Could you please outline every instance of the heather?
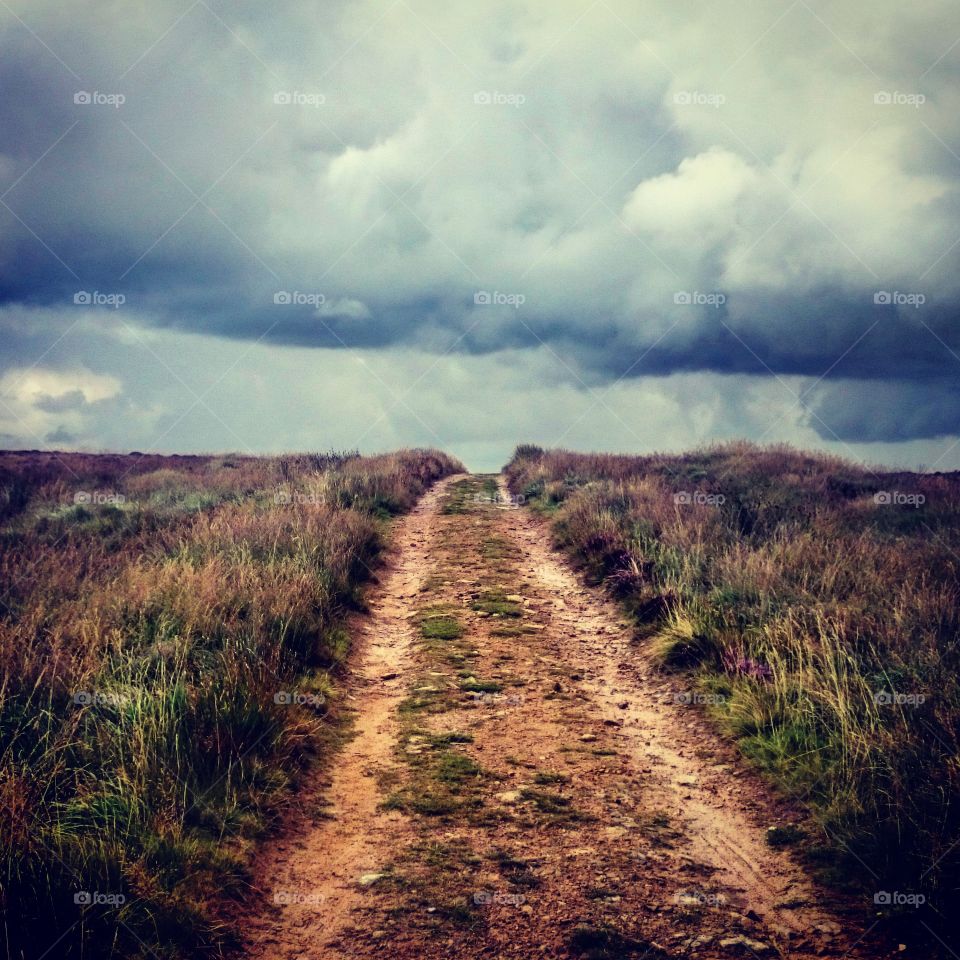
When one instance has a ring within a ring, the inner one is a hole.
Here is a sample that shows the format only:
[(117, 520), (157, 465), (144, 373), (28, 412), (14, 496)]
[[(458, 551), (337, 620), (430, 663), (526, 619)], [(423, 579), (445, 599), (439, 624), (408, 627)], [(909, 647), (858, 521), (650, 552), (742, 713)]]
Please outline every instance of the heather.
[[(960, 690), (957, 683), (960, 664), (960, 476), (886, 471), (785, 447), (733, 443), (677, 455), (613, 456), (519, 447), (506, 470), (510, 488), (550, 517), (555, 538), (593, 582), (605, 585), (634, 616), (639, 654), (652, 657), (664, 670), (683, 671), (698, 685), (720, 730), (785, 794), (803, 805), (810, 819), (804, 852), (832, 882), (852, 887), (887, 922), (911, 921), (941, 933), (956, 924), (950, 917), (960, 878)], [(883, 903), (883, 892), (924, 897), (923, 908)]]
[(55, 943), (51, 956), (174, 957), (229, 948), (234, 935), (220, 908), (225, 895), (243, 898), (255, 843), (271, 825), (306, 767), (327, 755), (342, 732), (340, 682), (350, 647), (348, 614), (363, 608), (363, 586), (378, 566), (392, 516), (408, 510), (432, 483), (460, 466), (434, 451), (413, 450), (373, 457), (345, 454), (200, 457), (18, 453), (0, 454), (0, 839), (4, 947), (11, 957), (38, 955)]

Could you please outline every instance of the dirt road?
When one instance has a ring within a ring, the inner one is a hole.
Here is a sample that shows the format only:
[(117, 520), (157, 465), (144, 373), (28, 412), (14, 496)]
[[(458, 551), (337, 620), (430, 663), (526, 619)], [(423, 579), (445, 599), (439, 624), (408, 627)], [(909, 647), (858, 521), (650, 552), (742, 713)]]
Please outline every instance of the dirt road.
[(257, 884), (264, 906), (246, 928), (249, 957), (265, 960), (304, 958), (754, 957), (881, 957), (834, 898), (816, 889), (786, 851), (768, 844), (765, 831), (788, 817), (709, 729), (681, 679), (652, 669), (615, 604), (580, 581), (551, 548), (546, 524), (527, 511), (495, 499), (498, 489), (490, 478), (460, 477), (440, 484), (396, 527), (389, 568), (371, 595), (371, 613), (357, 622), (358, 644), (352, 694), (357, 712), (356, 735), (333, 762), (329, 776), (303, 793), (301, 811), (263, 852)]

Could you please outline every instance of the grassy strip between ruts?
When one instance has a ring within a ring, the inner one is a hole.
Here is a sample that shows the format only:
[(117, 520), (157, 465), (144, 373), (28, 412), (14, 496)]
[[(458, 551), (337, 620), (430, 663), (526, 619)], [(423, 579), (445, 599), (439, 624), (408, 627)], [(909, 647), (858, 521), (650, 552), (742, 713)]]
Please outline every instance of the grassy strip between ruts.
[(7, 956), (39, 956), (55, 945), (55, 956), (178, 957), (230, 946), (232, 931), (217, 918), (221, 897), (243, 891), (250, 853), (307, 761), (326, 752), (337, 733), (337, 677), (350, 647), (343, 614), (362, 605), (360, 589), (382, 550), (384, 520), (408, 509), (433, 482), (461, 466), (433, 451), (407, 451), (368, 459), (354, 454), (265, 458), (4, 454), (0, 459), (0, 831), (4, 857), (0, 882)]
[(482, 764), (470, 754), (485, 749), (466, 728), (484, 730), (473, 718), (478, 708), (509, 701), (518, 678), (507, 675), (485, 676), (480, 669), (484, 634), (498, 635), (498, 623), (518, 624), (523, 616), (515, 599), (505, 611), (503, 581), (517, 582), (518, 570), (508, 558), (514, 550), (500, 549), (496, 558), (488, 556), (490, 510), (497, 486), (487, 477), (471, 477), (451, 485), (442, 513), (448, 516), (472, 513), (471, 528), (482, 569), (479, 580), (466, 588), (468, 599), (453, 600), (451, 594), (463, 594), (462, 544), (455, 542), (456, 521), (442, 534), (437, 565), (421, 586), (423, 599), (416, 618), (420, 635), (418, 673), (400, 710), (401, 728), (397, 748), (404, 772), (381, 784), (386, 794), (385, 806), (421, 819), (420, 839), (389, 868), (386, 880), (395, 898), (393, 909), (418, 918), (424, 928), (468, 927), (479, 937), (486, 922), (478, 874), (492, 861), (511, 891), (506, 896), (519, 898), (522, 891), (540, 883), (529, 865), (487, 840), (516, 818), (567, 826), (580, 816), (569, 800), (555, 792), (565, 782), (557, 776), (537, 782), (543, 787), (505, 802), (502, 796), (504, 775)]

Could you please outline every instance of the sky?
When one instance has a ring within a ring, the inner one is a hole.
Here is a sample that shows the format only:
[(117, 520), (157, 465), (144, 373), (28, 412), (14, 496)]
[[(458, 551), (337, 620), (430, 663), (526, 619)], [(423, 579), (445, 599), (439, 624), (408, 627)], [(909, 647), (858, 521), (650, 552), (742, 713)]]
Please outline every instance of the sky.
[(676, 450), (735, 437), (824, 449), (866, 463), (937, 470), (960, 469), (960, 13), (949, 0), (793, 0), (648, 0), (492, 0), (484, 4), (390, 0), (339, 2), (0, 0), (0, 448), (265, 452), (438, 445), (480, 471), (499, 468), (518, 442), (620, 452)]

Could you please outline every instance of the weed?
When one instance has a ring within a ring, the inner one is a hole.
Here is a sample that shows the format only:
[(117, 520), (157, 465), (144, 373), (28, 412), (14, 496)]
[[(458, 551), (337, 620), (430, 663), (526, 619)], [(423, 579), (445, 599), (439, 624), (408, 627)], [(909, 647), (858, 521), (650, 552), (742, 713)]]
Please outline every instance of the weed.
[(439, 614), (425, 617), (421, 625), (422, 638), (429, 640), (454, 640), (460, 638), (463, 634), (463, 627), (455, 617)]
[(522, 603), (514, 599), (509, 599), (505, 591), (499, 590), (491, 590), (485, 592), (475, 601), (471, 605), (472, 610), (503, 617), (521, 617), (523, 613)]

